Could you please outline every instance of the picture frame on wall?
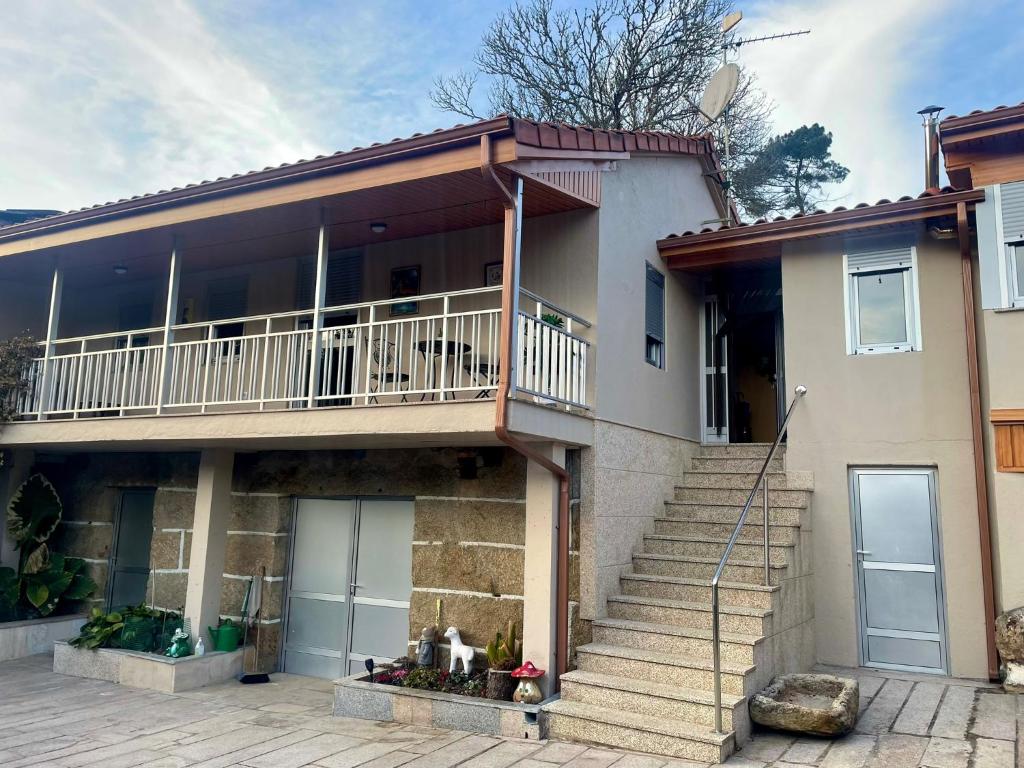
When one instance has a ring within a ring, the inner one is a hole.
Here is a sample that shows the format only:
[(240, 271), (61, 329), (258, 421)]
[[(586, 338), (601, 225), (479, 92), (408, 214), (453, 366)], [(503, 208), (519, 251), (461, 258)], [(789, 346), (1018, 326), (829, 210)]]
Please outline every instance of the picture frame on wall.
[[(390, 299), (402, 299), (420, 295), (421, 281), (421, 265), (392, 268), (390, 275)], [(390, 305), (390, 317), (414, 314), (418, 313), (418, 301), (405, 301)]]
[(501, 287), (503, 280), (503, 261), (497, 261), (485, 264), (484, 271), (485, 287)]

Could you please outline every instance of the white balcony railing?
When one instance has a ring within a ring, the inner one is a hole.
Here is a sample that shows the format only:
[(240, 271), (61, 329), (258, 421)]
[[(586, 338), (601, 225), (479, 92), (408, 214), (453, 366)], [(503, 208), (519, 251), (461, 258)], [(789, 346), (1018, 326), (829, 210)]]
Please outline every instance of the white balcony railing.
[[(314, 342), (313, 311), (307, 310), (174, 326), (171, 344), (163, 344), (163, 328), (55, 340), (51, 356), (34, 359), (29, 372), (30, 387), (17, 404), (20, 418), (88, 418), (153, 413), (194, 413), (378, 404), (493, 397), (499, 380), (500, 288), (487, 288), (326, 308), (322, 313), (318, 374), (310, 394)], [(576, 407), (587, 407), (587, 340), (572, 331), (590, 324), (524, 290), (523, 295), (535, 312), (520, 311), (517, 320), (517, 389), (543, 400)], [(565, 327), (558, 327), (540, 318), (546, 313), (557, 315)]]

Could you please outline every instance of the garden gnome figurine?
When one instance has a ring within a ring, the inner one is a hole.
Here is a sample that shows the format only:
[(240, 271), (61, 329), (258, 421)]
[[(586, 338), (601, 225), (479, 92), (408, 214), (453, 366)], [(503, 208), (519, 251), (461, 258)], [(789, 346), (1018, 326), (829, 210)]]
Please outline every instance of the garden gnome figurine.
[(433, 667), (435, 662), (436, 642), (436, 626), (429, 626), (423, 628), (420, 639), (417, 646), (417, 654), (416, 661), (418, 667)]
[(517, 703), (532, 704), (539, 704), (543, 699), (543, 694), (537, 682), (539, 678), (545, 674), (544, 670), (537, 669), (531, 661), (526, 661), (523, 665), (512, 671), (511, 676), (520, 680), (513, 694), (513, 701)]

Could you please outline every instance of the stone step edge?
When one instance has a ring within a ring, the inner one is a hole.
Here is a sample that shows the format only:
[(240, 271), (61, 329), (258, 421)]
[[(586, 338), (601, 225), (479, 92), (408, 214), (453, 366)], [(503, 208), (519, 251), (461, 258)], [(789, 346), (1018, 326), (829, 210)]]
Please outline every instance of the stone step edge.
[[(699, 670), (707, 672), (713, 672), (713, 663), (709, 660), (682, 655), (621, 646), (596, 643), (591, 642), (577, 647), (577, 653), (581, 653), (611, 658), (619, 658), (631, 661), (640, 661), (668, 666)], [(721, 673), (744, 677), (755, 669), (755, 665), (742, 665), (722, 660)]]
[[(674, 485), (675, 491), (743, 491), (749, 494), (752, 489), (750, 485), (736, 483), (734, 484), (703, 486), (686, 484)], [(770, 497), (779, 493), (799, 493), (811, 495), (814, 489), (788, 487), (770, 486), (769, 491)], [(760, 486), (758, 486), (757, 492), (760, 493)]]
[[(730, 539), (708, 536), (681, 535), (667, 534), (644, 534), (644, 540), (668, 541), (686, 543), (727, 544)], [(797, 543), (778, 543), (769, 541), (771, 547), (779, 547), (794, 548)], [(759, 545), (763, 544), (763, 538), (759, 541), (751, 542), (737, 539), (737, 544), (754, 545)]]
[[(675, 636), (710, 641), (712, 633), (710, 629), (698, 628), (639, 621), (606, 617), (592, 620), (592, 625), (605, 628)], [(728, 632), (721, 632), (720, 637), (721, 642), (730, 644), (755, 646), (764, 642), (765, 636)]]
[[(680, 555), (669, 555), (653, 553), (634, 553), (632, 557), (636, 558), (680, 562), (716, 565), (720, 562), (720, 558), (710, 558)], [(764, 569), (763, 561), (747, 561), (730, 558), (726, 566), (753, 567)], [(770, 569), (784, 571), (790, 564), (782, 564), (775, 562), (770, 562)]]
[[(607, 597), (608, 601), (638, 605), (647, 605), (651, 606), (708, 613), (712, 610), (710, 604), (666, 598), (620, 594)], [(720, 613), (753, 618), (764, 618), (773, 615), (772, 609), (762, 609), (743, 606), (720, 605)]]
[[(709, 579), (651, 574), (629, 573), (620, 575), (620, 579), (627, 579), (639, 581), (653, 581), (662, 583), (705, 587), (710, 589), (710, 583)], [(770, 592), (776, 592), (781, 590), (781, 586), (775, 585), (768, 586), (761, 584), (755, 584), (747, 582), (719, 581), (720, 591), (725, 589)]]
[[(714, 517), (706, 513), (690, 512), (687, 518), (656, 516), (654, 522), (691, 523), (695, 523), (725, 525), (729, 525), (731, 522), (734, 526), (736, 521), (726, 521)], [(800, 523), (782, 523), (770, 522), (770, 528), (801, 528)], [(753, 521), (748, 517), (744, 524), (744, 529), (748, 526), (753, 526), (758, 528), (762, 527), (762, 523)]]
[[(744, 503), (713, 501), (684, 501), (671, 498), (664, 501), (666, 506), (697, 507), (705, 507), (709, 506), (726, 508), (741, 512), (744, 507)], [(785, 510), (803, 510), (808, 509), (806, 505), (789, 504), (772, 502), (770, 493), (769, 515), (772, 512), (779, 512)], [(763, 505), (755, 503), (750, 511), (761, 511)], [(688, 488), (688, 490), (737, 490), (735, 489), (728, 489)]]
[(643, 732), (655, 733), (684, 741), (698, 742), (721, 747), (733, 739), (733, 732), (718, 734), (711, 727), (690, 722), (660, 718), (558, 699), (542, 709), (550, 714), (586, 721), (592, 721)]
[[(577, 670), (573, 670), (561, 676), (560, 680), (586, 685), (637, 694), (708, 706), (714, 706), (714, 692), (694, 689), (651, 681)], [(722, 707), (734, 709), (746, 703), (747, 697), (722, 692)]]

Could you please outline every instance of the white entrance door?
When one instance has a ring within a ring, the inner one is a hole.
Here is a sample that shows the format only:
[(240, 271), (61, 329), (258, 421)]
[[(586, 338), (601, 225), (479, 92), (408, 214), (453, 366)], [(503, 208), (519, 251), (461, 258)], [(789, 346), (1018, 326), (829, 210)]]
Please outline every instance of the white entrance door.
[(378, 662), (392, 660), (408, 653), (409, 613), (412, 578), (413, 502), (406, 500), (364, 500), (359, 500), (358, 529), (358, 543), (352, 593), (353, 616), (349, 657), (349, 675), (363, 670), (365, 659), (371, 658)]
[(869, 666), (944, 674), (947, 668), (944, 623), (944, 601), (936, 510), (935, 471), (928, 469), (856, 469), (851, 471), (860, 616), (862, 664)]
[(298, 499), (295, 508), (284, 655), (284, 672), (334, 679), (345, 676), (348, 641), (350, 576), (356, 512), (356, 500)]
[(701, 319), (701, 355), (702, 367), (701, 392), (703, 435), (703, 441), (707, 443), (729, 443), (727, 339), (716, 340), (716, 336), (724, 321), (716, 296), (706, 296)]
[(412, 586), (411, 561), (413, 526), (413, 502), (408, 500), (367, 499), (301, 499), (296, 502), (285, 634), (284, 668), (286, 672), (333, 679), (363, 670), (364, 660), (387, 661), (407, 654), (409, 600)]

